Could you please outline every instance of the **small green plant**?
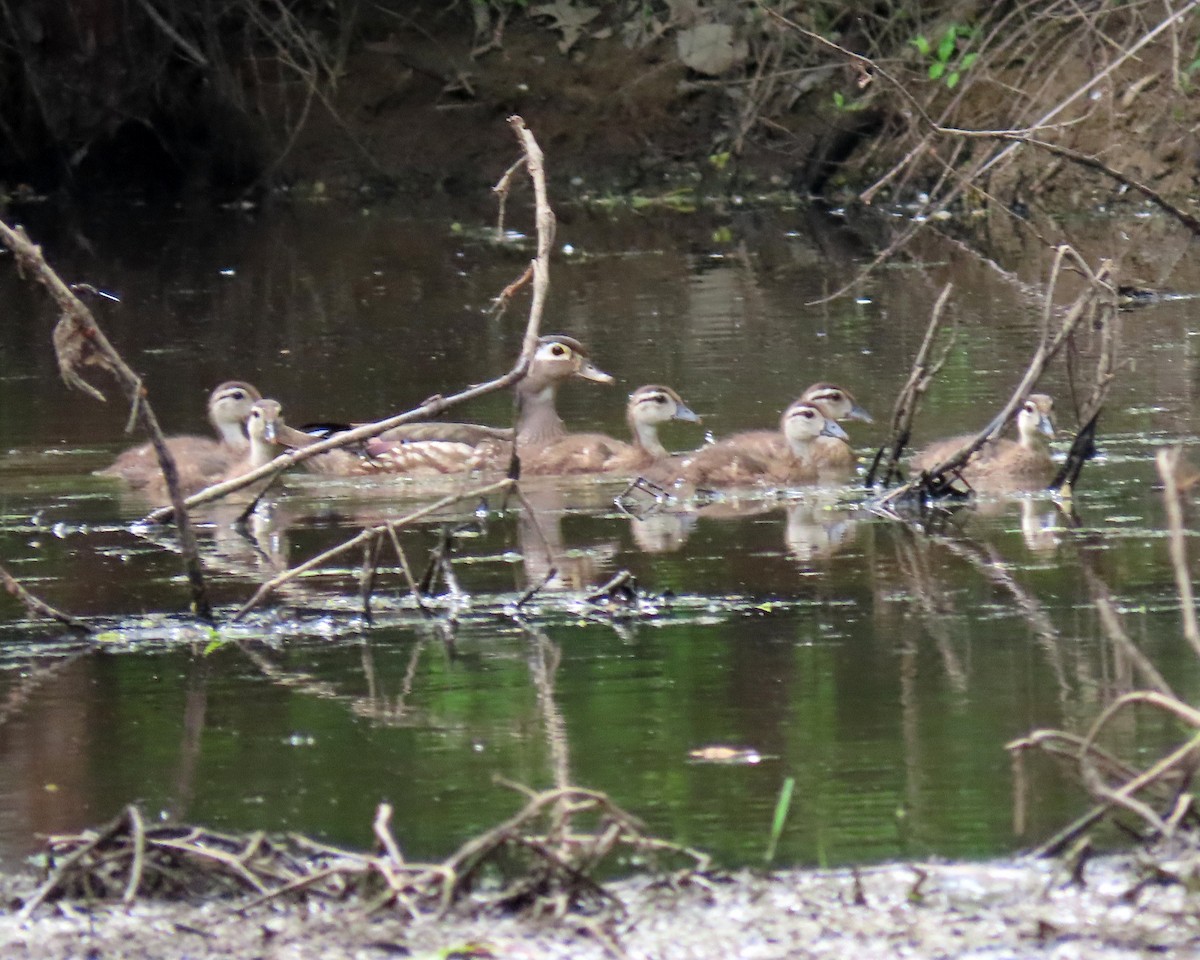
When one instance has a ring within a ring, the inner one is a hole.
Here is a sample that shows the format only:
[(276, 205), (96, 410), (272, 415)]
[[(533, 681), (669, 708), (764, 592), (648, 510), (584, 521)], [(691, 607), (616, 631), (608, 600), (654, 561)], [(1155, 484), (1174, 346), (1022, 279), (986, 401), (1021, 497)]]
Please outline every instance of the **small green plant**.
[(856, 112), (864, 109), (866, 105), (865, 101), (858, 100), (850, 101), (839, 91), (834, 91), (832, 97), (835, 108), (840, 111), (849, 112)]
[(920, 34), (909, 41), (917, 50), (920, 55), (930, 61), (927, 70), (928, 78), (935, 81), (942, 80), (949, 90), (956, 87), (964, 74), (972, 67), (979, 57), (979, 52), (965, 52), (959, 55), (959, 40), (971, 41), (976, 35), (976, 29), (958, 24), (951, 24), (935, 47), (927, 37)]
[(796, 780), (792, 777), (787, 777), (782, 786), (777, 801), (767, 848), (764, 857), (764, 862), (769, 865), (774, 859), (778, 843), (782, 833), (789, 812)]

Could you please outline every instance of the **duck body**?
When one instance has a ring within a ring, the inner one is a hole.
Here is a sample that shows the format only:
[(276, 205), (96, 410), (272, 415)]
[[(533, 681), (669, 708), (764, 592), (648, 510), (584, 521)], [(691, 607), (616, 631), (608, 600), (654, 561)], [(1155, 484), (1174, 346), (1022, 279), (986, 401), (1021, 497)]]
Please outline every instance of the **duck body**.
[[(166, 446), (175, 462), (182, 489), (193, 492), (216, 480), (248, 451), (250, 442), (245, 430), (245, 424), (255, 402), (261, 399), (259, 391), (250, 384), (238, 381), (230, 381), (221, 384), (211, 392), (208, 403), (209, 417), (218, 438), (192, 435), (166, 437)], [(147, 442), (122, 452), (109, 467), (96, 472), (100, 475), (118, 477), (135, 489), (158, 486), (165, 490), (165, 483), (153, 445)]]
[(734, 435), (697, 451), (683, 461), (678, 478), (694, 486), (731, 487), (754, 485), (772, 485), (785, 486), (815, 482), (821, 478), (822, 468), (815, 458), (819, 448), (813, 442), (822, 437), (845, 443), (847, 434), (831, 419), (826, 417), (816, 405), (798, 399), (783, 412), (779, 432), (753, 431)]
[[(311, 471), (329, 475), (348, 476), (403, 475), (416, 477), (506, 469), (513, 453), (514, 437), (523, 472), (547, 472), (543, 456), (554, 443), (569, 435), (554, 406), (558, 386), (573, 377), (611, 385), (613, 378), (593, 365), (584, 346), (572, 338), (559, 335), (541, 336), (525, 376), (515, 385), (518, 411), (516, 432), (478, 425), (433, 422), (400, 426), (366, 442), (361, 452), (339, 449), (305, 461)], [(297, 436), (298, 431), (288, 431), (283, 441), (290, 446), (306, 446), (321, 438)]]
[(633, 475), (665, 463), (671, 459), (658, 434), (659, 425), (672, 420), (699, 423), (700, 419), (684, 402), (677, 392), (668, 387), (653, 384), (640, 387), (631, 394), (626, 409), (626, 419), (630, 429), (631, 441), (625, 442), (600, 433), (570, 433), (542, 444), (527, 444), (522, 455), (522, 472), (531, 475), (576, 475), (606, 473)]
[[(1055, 466), (1051, 457), (1048, 440), (1055, 433), (1052, 420), (1053, 400), (1046, 394), (1030, 394), (1016, 415), (1018, 439), (995, 438), (979, 449), (961, 469), (962, 478), (978, 493), (1005, 493), (1039, 489), (1046, 486), (1054, 475)], [(934, 442), (915, 455), (909, 463), (913, 471), (926, 471), (934, 469), (970, 441), (974, 435), (963, 435)]]

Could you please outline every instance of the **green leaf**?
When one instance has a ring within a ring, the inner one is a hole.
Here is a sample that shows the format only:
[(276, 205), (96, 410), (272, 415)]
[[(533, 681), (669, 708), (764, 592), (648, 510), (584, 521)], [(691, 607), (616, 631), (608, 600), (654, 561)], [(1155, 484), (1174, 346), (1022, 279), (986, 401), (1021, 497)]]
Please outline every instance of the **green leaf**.
[(948, 89), (953, 89), (958, 83), (960, 79), (960, 74), (958, 71), (954, 71), (947, 76), (945, 82)]
[(932, 80), (937, 80), (941, 78), (945, 72), (946, 68), (946, 63), (939, 61), (935, 61), (928, 69), (928, 77)]
[(833, 102), (838, 109), (845, 109), (845, 97), (840, 91), (833, 91)]
[(910, 44), (916, 48), (920, 55), (924, 57), (929, 55), (931, 47), (927, 38), (921, 35), (919, 35), (910, 40)]
[(978, 52), (967, 53), (961, 60), (959, 67), (960, 71), (963, 72), (968, 71), (978, 59), (980, 55)]
[(778, 797), (773, 819), (771, 831), (764, 861), (769, 864), (774, 858), (778, 842), (782, 833), (788, 815), (795, 785), (795, 778), (787, 777), (783, 784)]
[(956, 48), (957, 30), (956, 26), (951, 26), (939, 44), (937, 50), (937, 56), (938, 60), (944, 63), (948, 62), (952, 56)]

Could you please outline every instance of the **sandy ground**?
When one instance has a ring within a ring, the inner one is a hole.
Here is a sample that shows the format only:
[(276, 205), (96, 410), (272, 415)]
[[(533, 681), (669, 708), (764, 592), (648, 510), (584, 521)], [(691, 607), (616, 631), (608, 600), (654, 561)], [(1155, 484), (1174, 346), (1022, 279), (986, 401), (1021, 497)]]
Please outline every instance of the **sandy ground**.
[[(759, 876), (744, 873), (672, 889), (647, 879), (623, 881), (609, 886), (620, 905), (604, 915), (545, 922), (507, 917), (465, 917), (407, 919), (388, 909), (367, 918), (357, 903), (261, 907), (241, 917), (229, 902), (198, 905), (150, 902), (128, 907), (47, 906), (29, 921), (20, 918), (14, 899), (33, 889), (29, 878), (8, 878), (5, 901), (11, 907), (0, 919), (0, 957), (11, 960), (232, 957), (271, 960), (365, 960), (401, 956), (537, 958), (713, 958), (904, 957), (1069, 958), (1200, 957), (1200, 896), (1179, 883), (1145, 882), (1148, 871), (1130, 857), (1092, 860), (1078, 885), (1063, 867), (1051, 863), (898, 864), (851, 871), (792, 871)], [(1190, 876), (1195, 865), (1175, 871)]]

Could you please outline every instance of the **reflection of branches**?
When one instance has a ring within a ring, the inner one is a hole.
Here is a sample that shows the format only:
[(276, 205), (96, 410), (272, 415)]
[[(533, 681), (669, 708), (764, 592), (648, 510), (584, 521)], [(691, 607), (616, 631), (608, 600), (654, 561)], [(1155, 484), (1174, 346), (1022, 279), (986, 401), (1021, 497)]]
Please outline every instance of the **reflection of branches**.
[(531, 646), (529, 663), (531, 676), (536, 690), (545, 728), (545, 733), (551, 759), (553, 779), (556, 788), (562, 789), (569, 785), (569, 746), (564, 719), (555, 699), (555, 683), (558, 669), (561, 663), (561, 649), (549, 640), (543, 631), (527, 629)]
[(74, 663), (88, 653), (89, 649), (82, 649), (43, 665), (35, 665), (23, 667), (19, 679), (4, 695), (0, 702), (0, 727), (23, 709), (31, 697), (42, 685), (68, 666)]
[(234, 621), (239, 620), (279, 588), (285, 584), (325, 564), (343, 554), (354, 550), (397, 528), (410, 525), (464, 499), (481, 497), (490, 493), (510, 489), (516, 481), (507, 478), (462, 494), (451, 495), (413, 511), (403, 517), (362, 531), (353, 537), (282, 573), (261, 586), (256, 592), (233, 616)]
[[(1107, 596), (1095, 604), (1109, 625), (1110, 635), (1117, 639), (1157, 690), (1127, 692), (1116, 699), (1104, 709), (1074, 750), (1075, 769), (1084, 786), (1096, 801), (1096, 806), (1038, 850), (1045, 853), (1059, 850), (1094, 824), (1118, 810), (1133, 814), (1157, 837), (1171, 838), (1186, 820), (1199, 824), (1193, 797), (1175, 788), (1173, 796), (1162, 791), (1179, 781), (1190, 782), (1200, 758), (1200, 711), (1171, 694), (1165, 682), (1125, 634)], [(1150, 709), (1191, 729), (1191, 734), (1184, 743), (1165, 753), (1139, 773), (1127, 766), (1114, 767), (1114, 758), (1097, 747), (1101, 735), (1117, 716), (1136, 708)], [(1159, 456), (1158, 465), (1165, 487), (1166, 504), (1180, 604), (1184, 608), (1185, 632), (1194, 631), (1191, 587), (1183, 545), (1181, 513), (1174, 477), (1175, 462), (1169, 454)], [(1038, 730), (1007, 745), (1017, 764), (1030, 747), (1055, 750), (1069, 735), (1053, 730)], [(1192, 643), (1194, 651), (1200, 657), (1200, 644)], [(1150, 792), (1149, 800), (1138, 795)], [(1085, 574), (1095, 577), (1085, 565)]]

